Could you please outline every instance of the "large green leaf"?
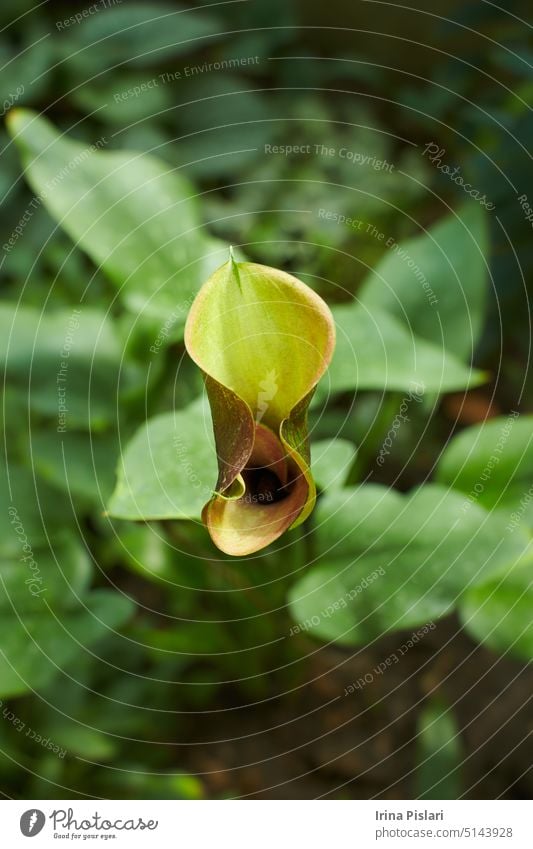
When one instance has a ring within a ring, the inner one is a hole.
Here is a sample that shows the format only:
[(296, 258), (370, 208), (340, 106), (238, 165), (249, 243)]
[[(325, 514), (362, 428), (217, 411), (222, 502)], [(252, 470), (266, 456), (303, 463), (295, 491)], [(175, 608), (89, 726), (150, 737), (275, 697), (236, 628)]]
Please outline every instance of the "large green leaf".
[(21, 556), (23, 545), (27, 542), (35, 549), (47, 544), (47, 540), (53, 537), (64, 528), (66, 517), (70, 514), (71, 506), (67, 498), (59, 494), (45, 483), (35, 479), (31, 469), (10, 463), (7, 467), (0, 461), (0, 559), (4, 560), (9, 558)]
[(479, 586), (471, 587), (461, 601), (459, 607), (460, 617), (466, 629), (477, 641), (499, 653), (509, 652), (527, 661), (533, 660), (533, 586), (531, 560), (524, 560), (517, 568), (513, 569), (506, 575), (499, 576)]
[(472, 203), (463, 207), (437, 224), (422, 235), (400, 244), (394, 243), (387, 247), (386, 254), (365, 280), (359, 294), (361, 303), (372, 312), (376, 309), (386, 309), (406, 325), (408, 330), (470, 362), (481, 330), (486, 301), (487, 261), (487, 228), (486, 215), (479, 204)]
[(93, 434), (82, 432), (71, 432), (61, 433), (46, 431), (39, 431), (31, 435), (30, 449), (34, 467), (39, 475), (50, 484), (70, 494), (73, 499), (86, 499), (103, 508), (112, 492), (115, 483), (114, 470), (119, 452), (119, 443), (115, 434)]
[(167, 337), (179, 336), (192, 300), (201, 284), (227, 257), (227, 246), (201, 233), (199, 212), (193, 188), (179, 173), (152, 156), (141, 154), (92, 150), (85, 144), (67, 139), (46, 120), (28, 110), (15, 109), (9, 113), (8, 126), (20, 150), (28, 181), (52, 215), (72, 238), (116, 284), (127, 307), (160, 323)]
[(207, 404), (202, 399), (179, 411), (158, 416), (150, 420), (140, 428), (128, 444), (119, 465), (117, 485), (109, 504), (109, 514), (118, 518), (135, 519), (199, 519), (204, 505), (211, 495), (217, 479), (217, 465), (210, 413)]
[[(88, 76), (100, 72), (107, 67), (113, 68), (118, 64), (127, 63), (140, 67), (157, 65), (166, 59), (197, 50), (205, 43), (211, 43), (219, 28), (216, 18), (200, 10), (194, 10), (157, 3), (124, 3), (107, 9), (104, 14), (89, 14), (81, 18), (81, 26), (70, 20), (68, 7), (65, 7), (64, 18), (60, 18), (61, 45), (68, 62), (67, 71), (72, 64)], [(81, 10), (72, 10), (74, 14)]]
[(334, 393), (356, 389), (380, 389), (406, 391), (447, 392), (479, 384), (485, 379), (483, 374), (464, 365), (440, 345), (430, 343), (410, 332), (395, 318), (376, 306), (369, 310), (355, 302), (348, 305), (337, 306), (332, 309), (337, 329), (337, 343), (332, 363), (319, 388), (319, 397), (323, 398), (328, 391)]
[(349, 471), (355, 459), (357, 451), (353, 443), (343, 439), (324, 439), (312, 443), (311, 449), (312, 459), (311, 470), (317, 485), (321, 490), (327, 491), (331, 489), (342, 487)]
[(463, 496), (436, 485), (426, 485), (405, 496), (384, 487), (369, 484), (331, 492), (319, 503), (315, 515), (314, 553), (319, 563), (291, 590), (291, 611), (297, 623), (309, 623), (303, 628), (322, 638), (349, 644), (363, 643), (393, 629), (418, 627), (448, 613), (471, 585), (480, 583), (522, 555), (528, 539), (519, 532), (511, 535), (505, 529), (505, 517), (490, 514), (476, 505), (465, 511)]
[(98, 590), (88, 595), (78, 611), (59, 614), (44, 609), (39, 613), (32, 613), (19, 618), (15, 613), (3, 616), (0, 626), (0, 697), (19, 695), (29, 690), (38, 690), (50, 681), (73, 660), (112, 630), (121, 626), (130, 616), (134, 607), (127, 598), (105, 590)]
[(52, 608), (65, 610), (76, 605), (78, 596), (86, 590), (91, 574), (90, 560), (84, 547), (71, 536), (64, 534), (55, 540), (51, 546), (32, 549), (29, 553), (21, 549), (15, 556), (0, 559), (0, 610), (3, 615), (34, 613), (42, 613), (45, 600)]
[(81, 308), (70, 311), (64, 310), (42, 314), (36, 309), (5, 303), (0, 306), (0, 365), (4, 370), (8, 385), (15, 388), (21, 398), (25, 397), (33, 410), (55, 418), (58, 426), (68, 430), (70, 426), (103, 427), (116, 418), (118, 397), (142, 383), (140, 369), (123, 363), (121, 345), (111, 318), (104, 313), (93, 309)]
[(470, 500), (475, 500), (489, 508), (496, 507), (513, 511), (514, 522), (525, 518), (525, 524), (532, 524), (533, 518), (533, 415), (499, 417), (466, 429), (452, 440), (443, 453), (437, 469), (437, 480), (468, 495)]

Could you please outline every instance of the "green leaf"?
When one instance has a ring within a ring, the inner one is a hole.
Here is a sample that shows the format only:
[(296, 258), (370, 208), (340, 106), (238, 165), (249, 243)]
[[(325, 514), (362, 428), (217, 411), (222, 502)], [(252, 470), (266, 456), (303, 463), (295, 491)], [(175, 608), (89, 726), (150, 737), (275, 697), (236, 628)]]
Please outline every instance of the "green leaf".
[(312, 443), (312, 458), (311, 471), (318, 487), (322, 490), (328, 490), (342, 487), (348, 473), (356, 457), (357, 449), (350, 441), (341, 439), (325, 439)]
[(525, 519), (525, 524), (533, 524), (533, 415), (511, 415), (507, 417), (499, 417), (466, 429), (452, 439), (441, 456), (437, 470), (437, 480), (466, 494), (473, 500), (488, 508), (498, 508), (515, 511), (513, 523)]
[[(64, 53), (69, 62), (87, 74), (101, 72), (104, 68), (126, 63), (139, 67), (158, 65), (164, 60), (198, 50), (206, 43), (204, 39), (217, 34), (219, 27), (217, 19), (199, 10), (192, 10), (156, 3), (146, 3), (134, 4), (125, 3), (108, 9), (102, 14), (86, 15), (79, 26), (75, 21), (61, 31)], [(65, 8), (65, 19), (69, 19), (68, 8)], [(213, 39), (209, 38), (207, 43), (211, 44)]]
[(111, 319), (103, 312), (85, 308), (68, 311), (64, 310), (42, 314), (38, 310), (5, 303), (0, 306), (0, 365), (4, 368), (7, 382), (16, 389), (21, 397), (26, 396), (32, 410), (54, 418), (58, 427), (67, 429), (71, 426), (99, 428), (109, 424), (116, 418), (117, 398), (143, 383), (140, 370), (128, 364), (123, 365), (121, 346)]
[(135, 763), (126, 761), (119, 772), (115, 769), (109, 770), (104, 785), (109, 788), (107, 792), (109, 798), (148, 799), (193, 800), (201, 799), (204, 793), (202, 783), (198, 778), (184, 774), (147, 774), (146, 770), (142, 763)]
[(119, 464), (117, 485), (109, 503), (108, 513), (115, 517), (135, 520), (162, 519), (199, 519), (203, 506), (211, 495), (217, 479), (217, 464), (209, 409), (204, 400), (198, 400), (183, 410), (157, 416), (141, 427), (130, 441)]
[(46, 730), (46, 734), (59, 746), (68, 752), (71, 756), (75, 755), (100, 763), (112, 760), (118, 753), (118, 741), (96, 729), (85, 726), (77, 722), (68, 721), (65, 717), (61, 723), (51, 724)]
[(70, 236), (115, 283), (126, 306), (137, 314), (153, 318), (163, 326), (168, 337), (179, 338), (191, 303), (201, 284), (227, 257), (227, 246), (216, 240), (207, 238), (200, 230), (200, 218), (194, 190), (180, 174), (154, 157), (142, 154), (103, 151), (65, 138), (46, 120), (28, 110), (15, 109), (9, 113), (8, 128), (20, 149), (27, 179), (50, 213)]
[[(172, 85), (164, 85), (157, 79), (158, 85), (146, 86), (150, 80), (145, 73), (115, 72), (110, 75), (96, 77), (89, 76), (87, 82), (73, 90), (69, 95), (76, 107), (87, 113), (98, 112), (98, 119), (114, 127), (129, 127), (172, 107), (174, 94)], [(133, 145), (134, 150), (139, 149)], [(137, 129), (142, 125), (138, 124)]]
[[(261, 163), (265, 144), (271, 143), (279, 131), (276, 110), (272, 102), (253, 89), (254, 85), (244, 77), (226, 73), (204, 74), (183, 82), (174, 96), (180, 98), (179, 113), (180, 130), (183, 135), (179, 143), (180, 162), (187, 164), (187, 173), (199, 180), (229, 179), (231, 175), (238, 176), (235, 182), (242, 183), (243, 169), (255, 163), (254, 176), (262, 178), (263, 174), (257, 175), (257, 168)], [(247, 65), (248, 70), (263, 65), (261, 60), (258, 65), (253, 64)], [(245, 212), (249, 214), (250, 206), (245, 203)], [(263, 200), (266, 194), (263, 186)], [(246, 54), (254, 59), (253, 54)]]
[(78, 432), (55, 433), (42, 431), (32, 435), (30, 448), (34, 466), (38, 474), (51, 485), (69, 493), (73, 499), (84, 499), (93, 503), (103, 509), (114, 488), (115, 478), (114, 470), (119, 453), (119, 443), (116, 435), (82, 433)]
[(360, 303), (371, 311), (385, 309), (405, 325), (407, 330), (447, 350), (469, 363), (481, 331), (486, 301), (488, 238), (486, 214), (478, 203), (466, 205), (434, 226), (426, 233), (405, 242), (387, 247), (386, 254), (365, 280), (359, 294)]
[(337, 340), (335, 353), (328, 372), (319, 387), (318, 395), (321, 400), (329, 393), (368, 389), (384, 389), (389, 391), (448, 392), (482, 383), (486, 378), (481, 372), (465, 366), (454, 356), (443, 349), (441, 345), (434, 345), (408, 331), (397, 319), (377, 307), (373, 307), (369, 310), (354, 302), (348, 305), (337, 306), (332, 309), (337, 329)]
[(509, 534), (505, 529), (505, 519), (474, 505), (465, 510), (463, 496), (436, 485), (422, 486), (405, 496), (375, 484), (329, 492), (319, 503), (315, 514), (314, 555), (320, 562), (291, 591), (291, 613), (297, 623), (311, 623), (303, 628), (321, 638), (349, 644), (363, 644), (391, 630), (414, 628), (449, 613), (469, 586), (483, 582), (522, 555), (527, 539), (521, 533)]
[(111, 631), (123, 625), (131, 615), (134, 608), (129, 600), (113, 592), (99, 590), (89, 594), (76, 613), (70, 612), (57, 616), (45, 609), (40, 613), (33, 613), (19, 619), (15, 614), (3, 616), (0, 626), (0, 697), (19, 695), (29, 690), (38, 690), (53, 679), (59, 671), (66, 668), (78, 656)]
[[(177, 553), (175, 548), (165, 537), (160, 526), (156, 524), (117, 521), (112, 523), (112, 535), (110, 549), (111, 562), (118, 560), (125, 566), (141, 576), (144, 580), (153, 581), (169, 589), (181, 581), (180, 563), (189, 560), (183, 552)], [(192, 560), (195, 577), (197, 573), (197, 561)], [(191, 542), (188, 535), (187, 540)]]
[(3, 615), (8, 615), (42, 612), (44, 599), (52, 608), (70, 609), (78, 603), (78, 598), (87, 588), (91, 575), (91, 564), (85, 548), (71, 535), (63, 534), (50, 547), (33, 549), (28, 553), (21, 548), (14, 557), (0, 559), (0, 610)]
[[(49, 23), (40, 17), (35, 6), (31, 15), (22, 15), (22, 5), (17, 4), (17, 8), (8, 22), (11, 26), (12, 36), (6, 40), (7, 26), (2, 28), (2, 38), (0, 42), (0, 53), (2, 101), (6, 98), (10, 104), (12, 100), (19, 103), (36, 102), (47, 96), (51, 81), (51, 74), (56, 58), (53, 35), (51, 38)], [(25, 24), (13, 33), (13, 26), (21, 17)], [(8, 107), (3, 104), (3, 115)], [(2, 3), (2, 13), (6, 9)]]
[(533, 620), (531, 613), (533, 606), (533, 584), (531, 576), (531, 560), (525, 560), (507, 574), (498, 577), (481, 585), (470, 588), (460, 603), (459, 608), (460, 617), (467, 631), (480, 643), (502, 654), (509, 652), (526, 661), (533, 661)]
[(438, 699), (432, 699), (423, 709), (418, 726), (417, 747), (417, 767), (415, 775), (415, 788), (414, 799), (459, 799), (463, 789), (460, 771), (463, 755), (458, 728), (451, 710)]
[(31, 469), (10, 463), (7, 467), (0, 461), (0, 559), (17, 558), (22, 554), (22, 546), (27, 542), (35, 549), (47, 544), (47, 540), (53, 537), (64, 528), (66, 516), (70, 515), (71, 507), (68, 499), (59, 495), (45, 483), (35, 480)]

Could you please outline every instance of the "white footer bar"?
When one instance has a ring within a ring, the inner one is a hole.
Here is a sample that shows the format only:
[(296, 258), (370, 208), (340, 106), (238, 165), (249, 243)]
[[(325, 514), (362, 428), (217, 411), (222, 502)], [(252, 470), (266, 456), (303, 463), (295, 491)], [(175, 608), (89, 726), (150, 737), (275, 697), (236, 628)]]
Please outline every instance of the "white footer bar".
[(526, 801), (458, 801), (432, 802), (388, 801), (146, 801), (9, 801), (0, 802), (0, 823), (1, 845), (6, 847), (30, 846), (35, 848), (76, 844), (98, 846), (175, 848), (180, 846), (221, 849), (305, 849), (320, 848), (365, 849), (369, 847), (408, 847), (414, 849), (481, 846), (526, 849), (533, 847), (533, 829), (528, 817), (530, 803)]

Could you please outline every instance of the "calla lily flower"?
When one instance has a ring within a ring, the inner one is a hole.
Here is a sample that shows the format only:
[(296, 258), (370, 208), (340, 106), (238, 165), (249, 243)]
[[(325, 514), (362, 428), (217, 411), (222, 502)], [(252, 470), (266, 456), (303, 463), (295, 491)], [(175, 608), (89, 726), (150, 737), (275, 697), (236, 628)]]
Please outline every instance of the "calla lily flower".
[(203, 372), (212, 415), (219, 472), (214, 494), (203, 509), (202, 517), (216, 546), (230, 555), (247, 555), (261, 550), (288, 530), (302, 523), (314, 508), (316, 492), (309, 466), (310, 456), (307, 423), (307, 410), (317, 383), (331, 360), (335, 339), (333, 318), (327, 306), (319, 296), (303, 283), (285, 272), (254, 263), (238, 262), (231, 256), (230, 260), (216, 271), (201, 288), (190, 310), (185, 329), (185, 342), (188, 353)]

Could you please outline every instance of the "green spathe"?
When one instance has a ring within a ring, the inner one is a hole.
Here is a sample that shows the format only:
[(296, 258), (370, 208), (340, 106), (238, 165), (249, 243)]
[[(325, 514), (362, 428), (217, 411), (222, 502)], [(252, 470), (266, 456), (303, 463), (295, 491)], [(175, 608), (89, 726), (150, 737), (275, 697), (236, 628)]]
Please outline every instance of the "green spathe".
[(289, 528), (301, 523), (311, 512), (315, 499), (315, 489), (309, 466), (310, 462), (307, 427), (307, 409), (315, 387), (331, 360), (335, 335), (332, 314), (320, 297), (297, 279), (279, 270), (252, 263), (238, 263), (232, 258), (214, 273), (201, 289), (188, 316), (185, 332), (185, 344), (190, 355), (204, 373), (212, 413), (219, 472), (215, 495), (204, 507), (203, 518), (216, 545), (224, 552), (235, 555), (251, 554), (265, 547)]

